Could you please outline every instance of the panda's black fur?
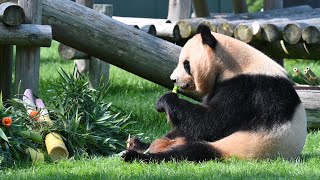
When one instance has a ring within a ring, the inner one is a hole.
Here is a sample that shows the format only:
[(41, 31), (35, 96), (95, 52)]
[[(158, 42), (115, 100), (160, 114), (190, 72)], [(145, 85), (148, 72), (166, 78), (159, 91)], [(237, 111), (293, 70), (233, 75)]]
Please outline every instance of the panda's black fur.
[[(291, 82), (287, 78), (279, 76), (273, 76), (244, 74), (219, 82), (215, 82), (215, 87), (212, 87), (212, 91), (203, 98), (202, 104), (194, 104), (188, 101), (179, 98), (177, 94), (170, 92), (163, 95), (156, 104), (156, 109), (160, 112), (166, 112), (169, 120), (173, 126), (173, 130), (164, 137), (173, 142), (177, 137), (181, 137), (185, 138), (185, 143), (170, 147), (163, 151), (154, 153), (147, 150), (150, 145), (135, 139), (135, 148), (129, 148), (122, 156), (126, 162), (136, 159), (146, 161), (179, 160), (201, 161), (222, 158), (224, 153), (217, 149), (207, 142), (213, 142), (224, 138), (238, 131), (253, 132), (263, 129), (267, 131), (275, 127), (286, 123), (292, 119), (297, 107), (301, 102)], [(217, 42), (211, 34), (210, 30), (206, 27), (200, 26), (198, 30), (202, 37), (202, 43), (208, 45), (212, 48), (217, 47)]]

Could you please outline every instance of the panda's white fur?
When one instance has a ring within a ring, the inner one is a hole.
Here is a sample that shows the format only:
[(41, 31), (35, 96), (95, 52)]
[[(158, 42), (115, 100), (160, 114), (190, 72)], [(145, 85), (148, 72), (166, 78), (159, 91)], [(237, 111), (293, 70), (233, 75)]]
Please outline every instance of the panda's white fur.
[(163, 95), (156, 104), (157, 111), (166, 112), (168, 121), (172, 123), (173, 129), (162, 138), (154, 141), (150, 144), (144, 143), (136, 138), (130, 139), (128, 149), (122, 156), (126, 162), (136, 159), (147, 161), (153, 160), (158, 161), (175, 159), (180, 160), (200, 161), (235, 156), (246, 159), (263, 159), (281, 156), (289, 159), (296, 158), (301, 152), (305, 143), (307, 131), (306, 115), (305, 110), (284, 69), (264, 54), (243, 42), (227, 36), (211, 32), (207, 26), (199, 26), (198, 34), (188, 41), (182, 49), (177, 67), (170, 76), (174, 83), (179, 86), (181, 91), (190, 91), (204, 97), (201, 104), (195, 104), (180, 98), (174, 93), (169, 92)]
[[(277, 76), (288, 78), (285, 70), (274, 61), (264, 54), (247, 44), (230, 37), (216, 33), (212, 33), (217, 41), (217, 45), (213, 53), (211, 48), (202, 44), (202, 39), (200, 34), (196, 35), (186, 43), (181, 52), (178, 65), (172, 74), (170, 79), (175, 79), (176, 83), (183, 87), (184, 81), (188, 81), (192, 85), (188, 90), (195, 91), (201, 95), (207, 95), (213, 86), (216, 78), (220, 82), (242, 74)], [(220, 140), (209, 143), (216, 149), (222, 152), (223, 156), (227, 157), (231, 156), (235, 156), (243, 158), (273, 158), (277, 156), (282, 156), (286, 158), (295, 158), (300, 154), (304, 146), (307, 132), (306, 115), (304, 107), (301, 103), (296, 108), (293, 118), (285, 124), (275, 126), (271, 129), (261, 129), (254, 132), (236, 132)], [(191, 68), (197, 67), (201, 74), (191, 77), (183, 68), (183, 61), (187, 59), (190, 63)], [(202, 62), (194, 61), (199, 59), (203, 60)]]
[(217, 141), (210, 143), (213, 147), (221, 151), (225, 157), (229, 157), (234, 156), (247, 159), (247, 158), (262, 159), (271, 158), (275, 158), (279, 156), (288, 159), (297, 158), (295, 157), (299, 156), (304, 146), (307, 132), (306, 131), (307, 126), (306, 121), (306, 116), (304, 108), (301, 103), (297, 108), (292, 120), (285, 124), (280, 126), (276, 126), (270, 130), (261, 129), (261, 130), (254, 133), (248, 132), (237, 132), (229, 136)]

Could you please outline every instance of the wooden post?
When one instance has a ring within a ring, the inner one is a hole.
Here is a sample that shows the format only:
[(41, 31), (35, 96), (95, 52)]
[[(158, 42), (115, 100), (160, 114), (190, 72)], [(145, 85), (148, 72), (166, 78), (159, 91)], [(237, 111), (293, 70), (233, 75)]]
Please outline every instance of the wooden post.
[(268, 10), (279, 9), (283, 8), (283, 0), (264, 0), (263, 8), (266, 12)]
[[(77, 59), (73, 62), (75, 62), (78, 72), (83, 73), (81, 74), (86, 73), (90, 70), (89, 69), (90, 64), (89, 59)], [(87, 7), (91, 8), (91, 9), (93, 8), (94, 0), (76, 0), (76, 2)]]
[(22, 8), (16, 4), (10, 2), (6, 2), (1, 4), (0, 5), (0, 22), (2, 22), (7, 25), (12, 26), (16, 26), (22, 23), (25, 19), (25, 14)]
[(177, 21), (181, 19), (186, 19), (190, 18), (191, 11), (190, 13), (191, 7), (191, 0), (169, 0), (168, 15), (167, 19), (168, 19), (172, 21)]
[[(110, 64), (93, 57), (92, 56), (90, 60), (89, 73), (89, 83), (90, 87), (95, 88), (97, 88), (98, 87), (100, 83), (107, 84), (109, 80), (109, 76)], [(113, 6), (109, 4), (94, 4), (93, 9), (99, 12), (100, 13), (107, 15), (111, 17), (113, 13)]]
[[(98, 58), (158, 84), (171, 88), (173, 85), (169, 77), (176, 66), (181, 47), (155, 37), (149, 34), (119, 22), (107, 16), (85, 7), (71, 1), (59, 0), (42, 0), (43, 4), (43, 23), (51, 25), (53, 29), (53, 38), (58, 41), (81, 51), (85, 53)], [(94, 31), (94, 36), (91, 35)]]
[(13, 54), (13, 46), (9, 45), (0, 45), (0, 92), (2, 92), (2, 97), (4, 102), (5, 101), (11, 97), (12, 73)]
[[(37, 95), (39, 92), (39, 80), (40, 58), (40, 47), (36, 47), (16, 46), (16, 63), (15, 68), (16, 66), (15, 77), (15, 93), (20, 93), (27, 89), (31, 89)], [(42, 4), (42, 0), (18, 0), (18, 4), (24, 9), (26, 17), (25, 23), (34, 24), (41, 24)], [(19, 86), (22, 89), (18, 89)]]
[(248, 10), (247, 5), (245, 0), (232, 0), (233, 9), (235, 14), (244, 13), (248, 12)]
[[(283, 0), (264, 0), (264, 2), (263, 6), (265, 11), (270, 10), (278, 9), (282, 9), (283, 7)], [(284, 66), (284, 62), (283, 59), (275, 59), (276, 62), (282, 66)]]
[(207, 0), (193, 0), (193, 8), (195, 16), (196, 17), (208, 17), (210, 16), (208, 8)]

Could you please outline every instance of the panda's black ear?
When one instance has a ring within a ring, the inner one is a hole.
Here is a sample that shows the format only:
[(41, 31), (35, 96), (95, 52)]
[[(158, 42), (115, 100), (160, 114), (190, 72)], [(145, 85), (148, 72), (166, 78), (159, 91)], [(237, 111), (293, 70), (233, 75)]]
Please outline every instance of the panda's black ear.
[(201, 24), (200, 24), (197, 29), (197, 34), (201, 34), (202, 39), (202, 43), (205, 44), (209, 45), (211, 48), (215, 48), (217, 44), (217, 40), (215, 38), (212, 34), (210, 29), (207, 25)]

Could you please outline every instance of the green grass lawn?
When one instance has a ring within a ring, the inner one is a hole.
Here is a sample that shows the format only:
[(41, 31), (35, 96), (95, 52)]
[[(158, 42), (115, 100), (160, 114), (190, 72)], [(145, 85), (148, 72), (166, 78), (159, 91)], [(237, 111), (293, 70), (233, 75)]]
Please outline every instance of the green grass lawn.
[[(147, 164), (135, 162), (131, 164), (121, 161), (119, 157), (95, 157), (90, 159), (86, 158), (79, 160), (72, 159), (55, 163), (35, 163), (32, 165), (19, 165), (12, 168), (0, 170), (0, 179), (62, 179), (228, 179), (320, 179), (320, 131), (310, 131), (308, 135), (307, 142), (302, 155), (297, 161), (287, 161), (280, 158), (276, 160), (265, 161), (231, 159), (218, 162), (214, 161), (196, 164), (188, 162), (174, 162), (154, 164), (154, 163)], [(131, 113), (131, 120), (137, 122), (131, 127), (144, 134), (143, 136), (148, 141), (161, 136), (171, 128), (166, 122), (165, 115), (155, 111), (154, 105), (157, 100), (167, 89), (136, 76), (113, 66), (112, 65), (110, 74), (111, 80), (109, 91), (109, 95), (106, 100), (128, 113)], [(41, 96), (44, 100), (50, 98), (45, 96), (48, 85), (47, 80), (54, 80), (58, 76), (57, 72), (61, 66), (68, 72), (72, 72), (73, 62), (60, 59), (56, 52), (57, 43), (54, 43), (52, 49), (42, 49), (41, 72)], [(292, 68), (297, 66), (303, 69), (308, 65), (316, 72), (320, 72), (320, 64), (316, 61), (306, 61), (286, 60), (285, 65), (288, 71), (292, 74)]]

